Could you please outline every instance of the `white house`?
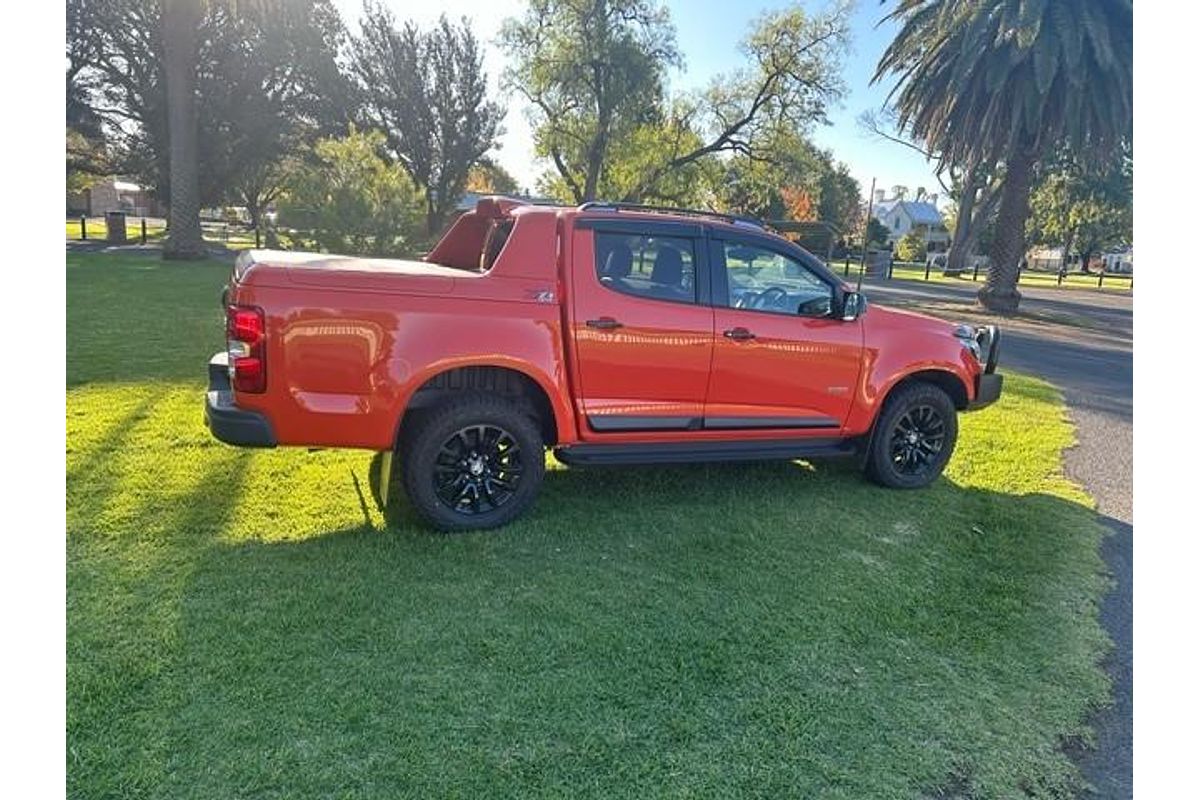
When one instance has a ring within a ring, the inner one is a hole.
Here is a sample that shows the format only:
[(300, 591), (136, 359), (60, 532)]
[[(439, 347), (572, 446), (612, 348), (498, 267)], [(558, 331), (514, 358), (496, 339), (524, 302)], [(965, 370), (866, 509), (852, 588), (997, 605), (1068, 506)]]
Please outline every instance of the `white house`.
[(1133, 270), (1133, 248), (1130, 246), (1124, 249), (1115, 250), (1107, 252), (1101, 256), (1104, 271), (1118, 273), (1127, 273), (1131, 274)]
[(929, 195), (927, 200), (923, 191), (918, 191), (918, 199), (910, 201), (898, 198), (886, 199), (884, 190), (877, 190), (872, 215), (889, 230), (888, 243), (894, 245), (900, 238), (915, 230), (930, 250), (943, 250), (948, 248), (951, 238), (941, 214), (936, 205), (937, 194)]

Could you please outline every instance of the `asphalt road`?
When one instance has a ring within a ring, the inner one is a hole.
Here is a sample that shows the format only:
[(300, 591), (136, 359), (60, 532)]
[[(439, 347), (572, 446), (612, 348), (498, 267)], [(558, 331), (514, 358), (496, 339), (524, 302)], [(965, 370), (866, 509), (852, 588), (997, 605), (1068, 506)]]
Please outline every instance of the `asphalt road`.
[[(1102, 603), (1101, 620), (1116, 646), (1104, 665), (1113, 680), (1113, 704), (1097, 713), (1092, 721), (1096, 732), (1096, 748), (1072, 753), (1093, 789), (1085, 798), (1132, 799), (1132, 447), (1133, 403), (1132, 376), (1133, 298), (1127, 293), (1101, 293), (1084, 290), (1022, 289), (1022, 309), (1050, 320), (1071, 320), (1077, 323), (1002, 321), (1000, 372), (1007, 368), (1040, 376), (1061, 387), (1076, 425), (1079, 444), (1066, 453), (1066, 473), (1084, 485), (1097, 502), (1098, 510), (1110, 532), (1101, 549), (1115, 584)], [(868, 279), (863, 288), (870, 301), (917, 309), (929, 303), (944, 317), (947, 302), (973, 300), (978, 284), (957, 285), (909, 281)]]

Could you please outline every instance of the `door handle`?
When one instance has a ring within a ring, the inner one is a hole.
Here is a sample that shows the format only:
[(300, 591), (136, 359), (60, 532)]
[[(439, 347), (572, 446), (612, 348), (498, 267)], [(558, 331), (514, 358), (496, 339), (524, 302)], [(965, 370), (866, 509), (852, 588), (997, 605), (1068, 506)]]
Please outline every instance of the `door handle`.
[(736, 327), (731, 329), (725, 330), (723, 335), (727, 338), (737, 341), (746, 341), (756, 338), (755, 334), (743, 327)]
[(622, 327), (622, 323), (611, 317), (602, 317), (600, 318), (587, 320), (585, 324), (590, 328), (602, 330), (612, 330)]

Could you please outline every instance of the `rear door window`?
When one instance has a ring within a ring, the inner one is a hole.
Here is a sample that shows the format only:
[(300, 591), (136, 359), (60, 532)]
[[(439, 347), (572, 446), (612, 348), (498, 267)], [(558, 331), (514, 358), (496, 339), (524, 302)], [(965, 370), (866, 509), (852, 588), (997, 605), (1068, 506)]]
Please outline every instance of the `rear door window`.
[(684, 303), (697, 303), (695, 241), (686, 237), (597, 232), (595, 241), (596, 273), (601, 284), (610, 290), (643, 298)]

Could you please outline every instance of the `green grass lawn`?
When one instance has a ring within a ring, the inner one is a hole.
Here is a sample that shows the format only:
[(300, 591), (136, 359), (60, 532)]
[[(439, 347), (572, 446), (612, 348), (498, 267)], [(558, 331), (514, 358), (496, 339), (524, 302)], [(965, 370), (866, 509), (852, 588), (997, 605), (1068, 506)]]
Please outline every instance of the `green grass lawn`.
[(531, 515), (498, 532), (443, 536), (418, 527), (401, 498), (385, 517), (369, 499), (373, 454), (354, 451), (241, 451), (213, 441), (200, 419), (206, 359), (223, 345), (218, 295), (229, 268), (220, 263), (165, 263), (153, 257), (67, 254), (67, 609), (68, 793), (76, 798), (723, 797), (920, 798), (952, 787), (975, 798), (1065, 797), (1079, 779), (1061, 748), (1086, 733), (1085, 714), (1108, 695), (1098, 662), (1109, 645), (1096, 618), (1101, 591), (1100, 527), (1085, 495), (1061, 474), (1061, 451), (1074, 440), (1059, 394), (1045, 383), (1012, 375), (997, 406), (963, 418), (959, 448), (945, 478), (925, 492), (893, 492), (867, 485), (849, 466), (800, 463), (580, 470), (555, 466)]
[[(86, 221), (87, 236), (89, 240), (103, 240), (107, 238), (107, 226), (104, 217), (88, 217)], [(130, 243), (140, 242), (141, 230), (141, 217), (128, 216), (126, 220), (126, 236)], [(147, 242), (155, 242), (160, 241), (164, 238), (166, 230), (165, 225), (160, 221), (156, 220), (147, 224)], [(82, 240), (82, 230), (81, 219), (77, 218), (66, 218), (66, 239), (71, 240)]]
[[(255, 240), (253, 232), (238, 228), (227, 228), (220, 223), (203, 223), (205, 241), (223, 245), (231, 249), (244, 249), (254, 247)], [(88, 240), (100, 241), (107, 239), (107, 226), (103, 217), (88, 217), (86, 224)], [(161, 220), (155, 220), (147, 224), (147, 243), (159, 243), (166, 237), (166, 226)], [(141, 235), (141, 218), (131, 216), (126, 219), (126, 234), (128, 242), (132, 244), (140, 243)], [(82, 226), (79, 218), (67, 218), (66, 223), (66, 240), (82, 240)]]
[[(1131, 285), (1131, 275), (1106, 275), (1102, 287), (1098, 287), (1098, 275), (1068, 274), (1060, 286), (1057, 282), (1057, 273), (1023, 271), (1018, 285), (1045, 288), (1083, 289), (1106, 292), (1129, 292)], [(938, 269), (931, 269), (929, 275), (929, 281), (963, 284), (983, 283), (985, 276), (981, 271), (977, 281), (972, 281), (972, 272), (967, 272), (960, 276), (946, 276)], [(893, 279), (925, 281), (925, 269), (923, 265), (897, 265), (893, 268)], [(841, 274), (843, 265), (835, 262), (831, 266)], [(850, 270), (851, 276), (856, 276), (856, 265), (852, 264)]]

